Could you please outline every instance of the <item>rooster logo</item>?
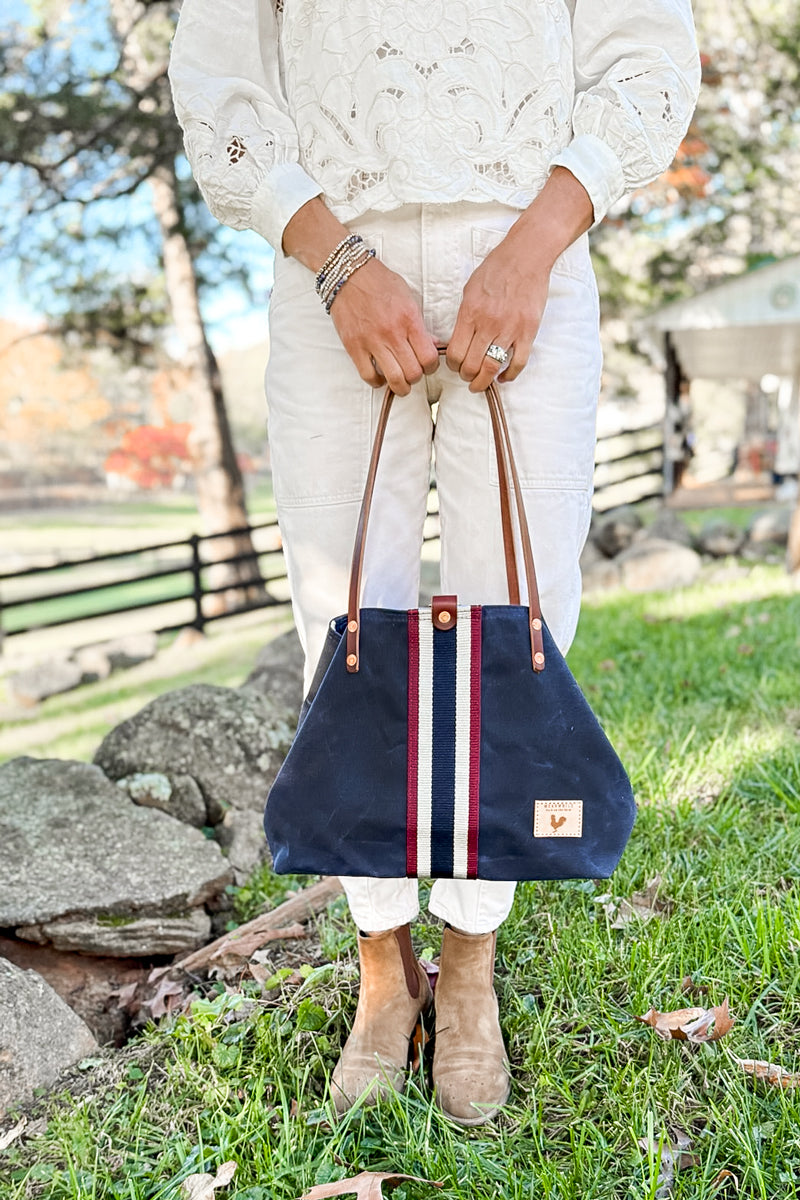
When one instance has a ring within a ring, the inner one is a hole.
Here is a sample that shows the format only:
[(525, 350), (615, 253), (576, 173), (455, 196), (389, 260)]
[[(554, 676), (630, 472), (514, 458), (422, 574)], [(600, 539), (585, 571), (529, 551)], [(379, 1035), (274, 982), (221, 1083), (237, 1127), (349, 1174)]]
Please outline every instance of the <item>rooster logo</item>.
[(558, 830), (566, 821), (566, 816), (556, 817), (555, 814), (551, 814), (550, 820), (552, 826), (554, 830)]

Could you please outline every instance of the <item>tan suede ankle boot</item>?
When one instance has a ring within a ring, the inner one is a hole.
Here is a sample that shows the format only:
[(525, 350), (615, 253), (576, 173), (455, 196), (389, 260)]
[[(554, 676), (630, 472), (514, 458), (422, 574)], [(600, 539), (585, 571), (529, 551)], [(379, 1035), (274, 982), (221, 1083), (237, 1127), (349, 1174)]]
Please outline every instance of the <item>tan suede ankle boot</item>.
[(509, 1069), (498, 1016), (498, 1005), (493, 985), (496, 933), (481, 935), (466, 934), (447, 926), (444, 931), (435, 999), (435, 1039), (432, 1072), (437, 1104), (448, 1118), (465, 1126), (478, 1125), (493, 1118), (507, 1099), (510, 1090)]
[(392, 1089), (402, 1093), (409, 1054), (409, 1042), (421, 1014), (430, 1008), (432, 996), (426, 973), (417, 960), (411, 943), (410, 926), (406, 925), (368, 936), (359, 935), (358, 942), (361, 975), (358, 1004), (353, 1026), (331, 1078), (332, 1090), (336, 1111), (343, 1114), (369, 1087), (368, 1102), (373, 1103)]

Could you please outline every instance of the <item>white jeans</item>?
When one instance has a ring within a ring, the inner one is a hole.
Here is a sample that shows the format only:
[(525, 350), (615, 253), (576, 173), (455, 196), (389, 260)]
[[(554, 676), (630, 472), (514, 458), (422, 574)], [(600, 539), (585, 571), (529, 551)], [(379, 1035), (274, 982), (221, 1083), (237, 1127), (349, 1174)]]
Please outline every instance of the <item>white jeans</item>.
[[(373, 434), (383, 393), (362, 382), (314, 291), (312, 273), (293, 259), (277, 255), (270, 311), (271, 352), (266, 377), (273, 481), (297, 627), (306, 655), (306, 687), (311, 678), (331, 618), (346, 610), (349, 564)], [(441, 522), (441, 591), (457, 594), (461, 603), (507, 603), (496, 466), (485, 402), (443, 364), (393, 405), (379, 470), (365, 559), (362, 605), (406, 609), (418, 603), (420, 549), (429, 483), (433, 428), (431, 405), (438, 400), (435, 434), (435, 464)], [(553, 269), (546, 309), (526, 370), (501, 389), (521, 478), (535, 557), (543, 612), (557, 644), (566, 653), (577, 626), (581, 585), (578, 561), (590, 520), (596, 413), (601, 368), (597, 291), (585, 235), (566, 250)], [(428, 330), (438, 343), (450, 340), (465, 281), (520, 214), (500, 203), (408, 205), (388, 214), (371, 212), (351, 224), (389, 267), (404, 277), (419, 300)], [(464, 931), (478, 933), (494, 930), (511, 911), (514, 883), (437, 879), (430, 894), (429, 911)], [(413, 920), (419, 913), (417, 882), (409, 879), (343, 878), (354, 922), (363, 930), (379, 931)]]

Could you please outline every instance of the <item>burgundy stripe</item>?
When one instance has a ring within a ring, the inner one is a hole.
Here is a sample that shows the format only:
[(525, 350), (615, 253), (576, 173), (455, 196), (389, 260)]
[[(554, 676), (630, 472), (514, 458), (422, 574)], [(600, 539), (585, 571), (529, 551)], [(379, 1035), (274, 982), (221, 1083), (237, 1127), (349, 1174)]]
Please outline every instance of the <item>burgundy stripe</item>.
[(418, 787), (418, 744), (419, 722), (419, 615), (418, 610), (408, 610), (408, 716), (407, 763), (407, 876), (413, 878), (417, 875)]
[(471, 613), (470, 726), (469, 788), (469, 818), (467, 856), (467, 878), (477, 878), (478, 868), (479, 799), (480, 781), (481, 689), (481, 619), (482, 611), (480, 606), (472, 606)]

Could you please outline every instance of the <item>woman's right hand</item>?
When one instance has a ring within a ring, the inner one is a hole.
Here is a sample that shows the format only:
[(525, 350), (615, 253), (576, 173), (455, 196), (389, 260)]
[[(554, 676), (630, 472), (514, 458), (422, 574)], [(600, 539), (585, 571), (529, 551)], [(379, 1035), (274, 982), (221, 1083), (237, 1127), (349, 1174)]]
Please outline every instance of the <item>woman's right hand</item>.
[[(372, 257), (346, 281), (334, 300), (330, 314), (339, 337), (362, 379), (375, 388), (387, 384), (400, 396), (407, 395), (412, 385), (438, 368), (439, 359), (438, 348), (425, 327), (419, 304), (405, 280), (376, 259)], [(316, 274), (334, 247), (350, 232), (318, 197), (304, 204), (287, 223), (283, 236), (283, 249)]]
[(437, 369), (439, 362), (438, 349), (424, 323), (418, 303), (405, 280), (374, 257), (355, 271), (342, 287), (331, 307), (331, 317), (341, 340), (362, 379), (375, 388), (387, 383), (398, 396), (408, 395), (411, 385)]

